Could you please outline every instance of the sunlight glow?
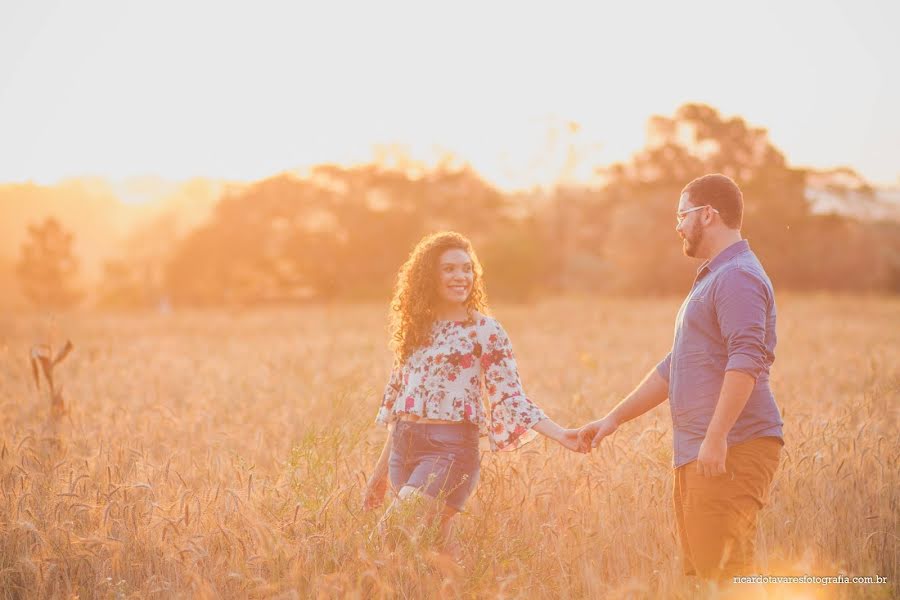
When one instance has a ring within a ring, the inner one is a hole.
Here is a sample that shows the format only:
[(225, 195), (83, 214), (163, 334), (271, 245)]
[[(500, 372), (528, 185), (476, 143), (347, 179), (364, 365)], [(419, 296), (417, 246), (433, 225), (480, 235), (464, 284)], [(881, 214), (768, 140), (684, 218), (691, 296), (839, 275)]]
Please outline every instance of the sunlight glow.
[[(542, 5), (462, 2), (458, 4), (380, 3), (253, 3), (27, 2), (0, 7), (0, 181), (52, 182), (62, 177), (92, 175), (117, 178), (148, 174), (177, 180), (198, 176), (248, 180), (327, 161), (347, 163), (370, 160), (377, 144), (403, 144), (422, 161), (455, 153), (503, 188), (524, 187), (564, 178), (586, 179), (593, 165), (623, 160), (642, 145), (646, 119), (653, 114), (669, 114), (685, 101), (700, 101), (769, 129), (773, 140), (795, 164), (825, 167), (849, 164), (875, 182), (897, 182), (900, 150), (900, 86), (890, 63), (900, 52), (887, 11), (899, 12), (896, 4), (833, 2), (757, 3), (726, 14), (719, 3), (632, 3), (611, 9), (592, 3)], [(582, 127), (568, 140), (552, 137), (571, 120)]]

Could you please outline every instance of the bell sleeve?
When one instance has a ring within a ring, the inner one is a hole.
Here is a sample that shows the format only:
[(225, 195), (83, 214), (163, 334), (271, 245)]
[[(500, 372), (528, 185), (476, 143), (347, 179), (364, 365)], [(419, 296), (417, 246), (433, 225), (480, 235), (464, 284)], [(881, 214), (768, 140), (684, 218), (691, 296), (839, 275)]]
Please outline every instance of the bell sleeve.
[(510, 340), (506, 332), (497, 320), (488, 318), (485, 325), (487, 337), (481, 359), (484, 389), (489, 405), (488, 434), (491, 450), (514, 450), (531, 440), (538, 434), (531, 428), (546, 417), (542, 410), (525, 395), (520, 379)]
[(376, 422), (386, 426), (391, 422), (394, 411), (394, 406), (402, 388), (403, 378), (402, 367), (395, 365), (392, 369), (389, 380), (385, 388), (379, 410), (376, 417)]

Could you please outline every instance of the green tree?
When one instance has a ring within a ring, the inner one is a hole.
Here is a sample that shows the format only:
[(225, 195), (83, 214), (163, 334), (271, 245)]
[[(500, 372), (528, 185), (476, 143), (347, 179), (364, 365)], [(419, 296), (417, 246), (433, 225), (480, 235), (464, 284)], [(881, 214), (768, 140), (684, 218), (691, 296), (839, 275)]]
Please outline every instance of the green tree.
[(75, 287), (78, 268), (78, 262), (73, 251), (74, 235), (63, 228), (56, 219), (49, 217), (41, 224), (28, 226), (28, 236), (21, 247), (21, 255), (16, 269), (19, 282), (26, 297), (36, 306), (46, 309), (64, 309), (75, 305), (82, 297)]
[(596, 242), (611, 268), (610, 287), (624, 291), (661, 293), (683, 291), (693, 267), (681, 254), (674, 230), (674, 215), (680, 191), (690, 180), (708, 173), (723, 173), (733, 178), (743, 190), (745, 206), (743, 231), (765, 264), (773, 280), (789, 282), (798, 276), (798, 260), (804, 251), (795, 244), (794, 234), (808, 225), (810, 212), (806, 191), (806, 171), (789, 167), (783, 154), (771, 142), (765, 129), (749, 125), (741, 117), (725, 117), (712, 107), (700, 104), (685, 104), (672, 117), (656, 116), (649, 120), (646, 146), (628, 161), (600, 170), (607, 183), (602, 193), (611, 211), (609, 227)]
[[(189, 234), (178, 246), (167, 268), (167, 285), (174, 302), (185, 304), (256, 304), (262, 302), (289, 302), (307, 298), (361, 300), (387, 297), (399, 266), (422, 235), (443, 229), (454, 229), (469, 236), (478, 249), (516, 224), (509, 212), (508, 199), (469, 168), (438, 168), (415, 174), (373, 164), (348, 167), (321, 165), (304, 178), (282, 175), (264, 180), (221, 199), (209, 223)], [(505, 250), (503, 256), (513, 261), (514, 256)]]

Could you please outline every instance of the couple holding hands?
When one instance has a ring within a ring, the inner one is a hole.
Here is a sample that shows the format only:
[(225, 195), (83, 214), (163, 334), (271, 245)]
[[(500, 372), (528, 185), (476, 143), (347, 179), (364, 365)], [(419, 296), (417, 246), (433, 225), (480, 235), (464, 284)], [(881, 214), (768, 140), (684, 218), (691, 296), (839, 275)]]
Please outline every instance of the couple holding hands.
[(587, 452), (626, 422), (669, 400), (673, 424), (674, 468), (673, 500), (685, 574), (721, 581), (753, 573), (758, 511), (766, 504), (782, 446), (782, 421), (768, 382), (776, 342), (774, 292), (765, 271), (741, 235), (743, 200), (739, 187), (725, 175), (713, 174), (695, 179), (683, 189), (676, 212), (676, 229), (687, 256), (705, 259), (676, 318), (674, 342), (670, 353), (646, 374), (642, 382), (606, 416), (577, 429), (564, 429), (552, 420), (523, 391), (509, 337), (497, 319), (488, 314), (481, 268), (469, 239), (450, 231), (422, 238), (400, 270), (391, 306), (391, 332), (395, 361), (376, 420), (391, 430), (365, 491), (364, 504), (367, 509), (381, 505), (389, 483), (396, 496), (389, 512), (413, 496), (423, 498), (429, 508), (423, 518), (437, 526), (442, 543), (450, 542), (450, 524), (474, 490), (479, 474), (481, 439), (493, 451), (514, 450), (541, 433), (575, 452)]

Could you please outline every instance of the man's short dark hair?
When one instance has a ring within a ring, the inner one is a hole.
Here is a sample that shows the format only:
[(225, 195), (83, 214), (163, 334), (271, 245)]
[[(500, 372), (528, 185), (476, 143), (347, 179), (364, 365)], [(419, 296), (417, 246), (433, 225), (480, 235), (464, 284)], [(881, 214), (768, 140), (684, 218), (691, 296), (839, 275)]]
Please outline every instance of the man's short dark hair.
[(741, 190), (731, 178), (722, 174), (707, 174), (693, 180), (683, 188), (682, 194), (688, 194), (690, 201), (696, 206), (709, 205), (716, 209), (725, 224), (732, 229), (740, 229), (742, 224), (743, 208), (743, 199)]

